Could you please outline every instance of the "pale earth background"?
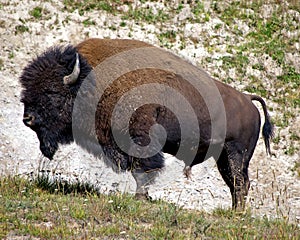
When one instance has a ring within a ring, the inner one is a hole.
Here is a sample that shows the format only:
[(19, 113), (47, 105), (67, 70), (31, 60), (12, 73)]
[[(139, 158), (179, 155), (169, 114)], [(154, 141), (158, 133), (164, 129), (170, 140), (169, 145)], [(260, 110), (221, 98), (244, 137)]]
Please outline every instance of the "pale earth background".
[[(95, 21), (95, 25), (84, 26), (82, 22), (87, 19), (86, 15), (80, 16), (77, 11), (73, 12), (62, 11), (63, 5), (62, 1), (54, 0), (45, 2), (33, 1), (1, 1), (0, 16), (0, 55), (2, 64), (0, 71), (0, 175), (14, 175), (31, 176), (36, 174), (40, 171), (48, 171), (50, 175), (63, 179), (86, 181), (93, 183), (103, 192), (125, 191), (134, 192), (135, 184), (131, 175), (127, 173), (116, 174), (101, 161), (88, 154), (74, 144), (62, 147), (51, 162), (41, 156), (38, 139), (33, 131), (23, 125), (22, 121), (23, 107), (19, 100), (21, 88), (18, 79), (22, 70), (32, 58), (43, 52), (47, 47), (61, 43), (69, 43), (76, 44), (88, 37), (111, 38), (128, 38), (129, 32), (131, 38), (146, 41), (157, 46), (161, 45), (156, 35), (160, 31), (158, 26), (151, 24), (140, 25), (128, 19), (126, 27), (115, 29), (108, 27), (112, 25), (118, 26), (122, 20), (119, 15), (114, 16), (104, 11), (92, 11), (88, 13), (88, 17)], [(299, 150), (292, 156), (283, 154), (289, 143), (288, 138), (290, 129), (300, 129), (299, 114), (291, 122), (290, 126), (281, 130), (281, 140), (275, 150), (273, 143), (271, 147), (274, 154), (272, 157), (266, 155), (265, 148), (261, 134), (249, 168), (249, 173), (251, 184), (247, 205), (254, 215), (273, 217), (283, 217), (299, 224), (300, 220), (300, 184), (299, 177), (291, 170), (300, 157)], [(229, 189), (218, 172), (215, 162), (211, 159), (200, 165), (194, 166), (192, 180), (185, 179), (182, 173), (183, 163), (167, 155), (166, 169), (150, 189), (150, 197), (155, 198), (161, 198), (184, 207), (210, 211), (218, 207), (229, 208), (231, 204), (231, 198)], [(182, 51), (179, 46), (180, 39), (176, 39), (171, 51), (195, 63), (200, 65), (201, 59), (211, 54), (201, 45), (195, 48), (193, 41), (187, 41), (186, 46)], [(199, 24), (187, 23), (184, 30), (184, 37), (190, 36), (197, 37), (201, 44)], [(47, 11), (46, 17), (38, 20), (34, 19), (28, 12), (36, 6), (40, 6)], [(215, 25), (223, 22), (217, 18), (212, 18), (201, 26), (213, 35)], [(184, 20), (192, 13), (186, 4), (184, 9), (174, 18), (174, 27), (177, 20)], [(274, 73), (281, 70), (271, 60), (266, 61), (267, 70)], [(30, 29), (22, 33), (16, 33), (16, 26), (24, 24)], [(164, 4), (155, 2), (150, 3), (146, 2), (153, 10), (162, 8)], [(211, 65), (201, 66), (211, 74), (217, 66)], [(299, 67), (299, 53), (289, 57), (294, 57), (295, 67)], [(262, 14), (267, 14), (271, 7), (266, 4), (262, 10)], [(242, 90), (243, 86), (232, 83), (235, 88)], [(275, 104), (265, 99), (269, 108)], [(271, 117), (279, 113), (270, 111)], [(205, 3), (205, 7), (209, 8), (209, 1)], [(124, 5), (122, 10), (126, 11), (128, 7)], [(133, 4), (142, 4), (136, 0)], [(260, 108), (263, 123), (263, 115)], [(300, 12), (298, 18), (300, 23)]]

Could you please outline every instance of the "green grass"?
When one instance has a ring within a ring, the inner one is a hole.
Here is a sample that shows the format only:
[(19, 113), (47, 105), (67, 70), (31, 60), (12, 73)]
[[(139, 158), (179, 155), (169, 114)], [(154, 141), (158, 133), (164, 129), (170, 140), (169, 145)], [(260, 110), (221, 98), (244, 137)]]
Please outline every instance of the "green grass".
[(92, 20), (89, 18), (86, 19), (82, 22), (85, 27), (92, 26), (90, 25), (95, 25), (96, 24), (94, 20)]
[(29, 27), (28, 27), (25, 25), (16, 25), (15, 28), (15, 35), (24, 33), (25, 32), (29, 32)]
[(81, 15), (90, 11), (97, 10), (101, 10), (115, 15), (118, 14), (122, 14), (122, 20), (133, 20), (140, 23), (143, 22), (148, 23), (155, 23), (164, 22), (170, 19), (169, 15), (165, 11), (159, 10), (155, 14), (151, 8), (143, 7), (136, 7), (129, 3), (129, 10), (126, 12), (122, 12), (122, 10), (119, 10), (118, 6), (122, 5), (121, 1), (114, 1), (108, 0), (104, 1), (88, 0), (81, 1), (71, 0), (64, 0), (64, 8), (71, 12), (77, 9)]
[(167, 48), (171, 48), (173, 43), (176, 42), (176, 37), (177, 33), (175, 31), (171, 30), (169, 31), (163, 32), (159, 34), (158, 38), (162, 46), (166, 47)]
[(103, 10), (112, 13), (115, 9), (113, 6), (113, 1), (107, 1), (109, 0), (104, 1), (90, 0), (76, 1), (78, 0), (64, 0), (63, 2), (64, 4), (64, 8), (69, 11), (71, 12), (77, 9), (78, 9), (80, 15), (82, 15), (86, 12), (94, 10)]
[(123, 14), (123, 15), (122, 19), (127, 20), (127, 19), (132, 20), (139, 21), (137, 22), (156, 23), (162, 23), (168, 20), (169, 20), (169, 16), (166, 12), (162, 10), (158, 10), (157, 14), (156, 12), (155, 14), (151, 8), (137, 8), (130, 6), (130, 8), (128, 12)]
[[(240, 214), (235, 213), (230, 210), (217, 209), (211, 214), (197, 211), (185, 210), (175, 205), (160, 201), (145, 201), (137, 200), (131, 195), (124, 194), (108, 195), (100, 195), (96, 191), (86, 188), (86, 184), (77, 184), (68, 186), (68, 189), (74, 189), (67, 194), (58, 183), (47, 183), (47, 178), (40, 178), (31, 182), (18, 177), (0, 178), (0, 238), (2, 239), (8, 236), (28, 236), (32, 238), (51, 239), (69, 239), (80, 238), (91, 239), (95, 238), (102, 239), (117, 239), (121, 238), (132, 239), (258, 239), (298, 239), (300, 232), (300, 228), (279, 219), (274, 220), (256, 218), (252, 217), (250, 213)], [(58, 190), (53, 192), (53, 187)]]
[(15, 55), (14, 51), (10, 51), (8, 55), (9, 60), (10, 59), (12, 59), (16, 56)]
[(36, 7), (34, 8), (29, 12), (31, 16), (32, 16), (36, 19), (41, 19), (43, 14), (42, 15), (43, 9), (40, 7)]

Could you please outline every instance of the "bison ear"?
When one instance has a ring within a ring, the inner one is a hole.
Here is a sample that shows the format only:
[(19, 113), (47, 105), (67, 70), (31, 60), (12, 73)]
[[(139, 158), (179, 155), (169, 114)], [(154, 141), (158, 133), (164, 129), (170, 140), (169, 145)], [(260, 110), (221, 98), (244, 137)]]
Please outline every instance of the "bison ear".
[(63, 80), (64, 84), (74, 84), (77, 80), (80, 73), (80, 68), (79, 55), (76, 51), (76, 60), (72, 73), (70, 75), (64, 76)]

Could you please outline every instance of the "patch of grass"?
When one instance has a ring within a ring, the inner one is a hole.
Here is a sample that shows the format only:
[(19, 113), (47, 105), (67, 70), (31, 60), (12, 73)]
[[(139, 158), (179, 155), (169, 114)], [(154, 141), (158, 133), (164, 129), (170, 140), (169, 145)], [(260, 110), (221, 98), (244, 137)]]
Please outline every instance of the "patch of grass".
[(43, 7), (38, 6), (36, 7), (35, 7), (31, 10), (29, 11), (29, 15), (33, 16), (32, 17), (32, 19), (37, 20), (47, 20), (52, 17), (49, 10)]
[(69, 11), (72, 12), (77, 9), (78, 10), (80, 15), (82, 15), (86, 12), (88, 12), (94, 10), (103, 10), (112, 13), (116, 10), (116, 4), (113, 4), (114, 1), (107, 1), (87, 0), (79, 1), (75, 0), (65, 0), (63, 1), (64, 5), (64, 9)]
[(281, 128), (285, 128), (289, 126), (290, 126), (290, 119), (296, 118), (295, 117), (295, 113), (290, 111), (283, 107), (283, 108), (280, 109), (282, 113), (281, 115), (276, 115), (276, 118), (275, 116), (274, 121), (276, 126)]
[(287, 155), (291, 155), (290, 156), (295, 154), (299, 149), (292, 144), (291, 145), (287, 147), (284, 153)]
[(30, 181), (17, 177), (0, 178), (0, 239), (5, 238), (9, 235), (15, 237), (29, 236), (31, 238), (54, 239), (66, 239), (83, 238), (87, 239), (100, 238), (117, 239), (121, 238), (132, 239), (196, 239), (210, 238), (217, 239), (259, 239), (263, 238), (272, 239), (296, 239), (300, 233), (300, 229), (295, 225), (289, 224), (283, 220), (270, 220), (266, 218), (261, 219), (252, 217), (250, 213), (236, 214), (230, 210), (218, 209), (211, 214), (197, 211), (185, 210), (175, 205), (160, 201), (143, 201), (137, 200), (131, 195), (124, 194), (108, 195), (102, 195), (87, 191), (82, 194), (74, 187), (69, 186), (68, 189), (75, 189), (64, 195), (65, 191), (53, 191), (53, 183), (47, 183), (47, 178)]
[(201, 23), (208, 22), (210, 19), (210, 12), (206, 11), (205, 12), (204, 4), (200, 1), (196, 1), (195, 3), (191, 5), (191, 9), (193, 14), (193, 19), (191, 20), (192, 22)]
[(17, 34), (21, 34), (27, 32), (29, 32), (29, 27), (25, 25), (21, 24), (23, 25), (16, 25), (15, 28), (15, 32), (16, 36)]
[(168, 48), (171, 48), (171, 44), (175, 42), (176, 42), (176, 38), (177, 34), (175, 31), (171, 30), (169, 31), (163, 32), (158, 35), (158, 38), (162, 46), (164, 46)]
[(262, 51), (270, 56), (279, 64), (284, 64), (285, 50), (286, 45), (280, 33), (282, 28), (282, 23), (283, 19), (279, 15), (273, 14), (272, 18), (266, 20), (259, 17), (257, 20), (252, 21), (252, 27), (254, 27), (255, 31), (251, 32), (247, 35), (249, 42), (249, 46), (253, 47)]
[(15, 56), (15, 55), (14, 51), (10, 51), (9, 55), (8, 56), (9, 59), (13, 59)]
[(294, 141), (300, 141), (300, 135), (298, 133), (294, 132), (290, 132), (290, 139)]
[(132, 6), (130, 6), (129, 11), (123, 15), (123, 19), (130, 19), (139, 22), (144, 22), (153, 24), (156, 23), (162, 23), (168, 21), (169, 19), (170, 18), (168, 13), (161, 9), (158, 10), (157, 13), (154, 13), (152, 8), (136, 8)]
[(198, 16), (203, 13), (205, 12), (204, 5), (202, 2), (198, 1), (197, 1), (193, 7), (192, 9), (192, 13), (196, 16)]
[(81, 16), (86, 12), (94, 10), (102, 10), (112, 14), (122, 14), (122, 20), (133, 20), (137, 22), (156, 23), (164, 22), (170, 19), (169, 15), (166, 11), (159, 9), (155, 14), (152, 8), (142, 7), (136, 7), (130, 4), (129, 3), (129, 8), (127, 12), (123, 12), (117, 7), (123, 4), (121, 1), (112, 1), (108, 0), (104, 1), (88, 0), (81, 1), (71, 0), (64, 0), (64, 8), (67, 10), (72, 12), (77, 8)]
[(280, 138), (281, 140), (279, 132), (272, 140), (273, 143), (277, 145), (280, 143)]
[(250, 81), (248, 85), (244, 88), (244, 91), (246, 91), (250, 93), (256, 94), (260, 96), (265, 98), (269, 96), (268, 90), (267, 90), (262, 81), (254, 76), (249, 76), (248, 78)]
[(181, 3), (179, 3), (177, 8), (175, 9), (175, 13), (178, 14), (179, 14), (184, 7), (185, 6)]
[(240, 3), (236, 1), (231, 1), (228, 6), (227, 6), (224, 10), (220, 11), (216, 2), (213, 8), (218, 14), (219, 12), (221, 20), (227, 25), (230, 26), (233, 24), (235, 19), (239, 19), (241, 10), (240, 9), (239, 4), (240, 6)]
[(123, 21), (120, 23), (120, 27), (126, 27), (127, 24), (125, 24), (127, 23)]
[(284, 72), (285, 73), (277, 78), (277, 79), (281, 81), (281, 82), (285, 84), (289, 84), (291, 88), (295, 89), (299, 89), (300, 87), (300, 73), (296, 72), (295, 68), (291, 66), (287, 65), (285, 65)]
[(222, 60), (223, 64), (222, 67), (226, 70), (228, 70), (234, 68), (243, 76), (245, 75), (246, 71), (246, 67), (249, 63), (249, 60), (247, 56), (242, 53), (244, 52), (241, 51), (236, 54), (232, 56), (224, 56), (219, 59)]
[(252, 68), (257, 70), (264, 71), (265, 69), (265, 67), (261, 64), (254, 64), (252, 67)]
[(220, 24), (216, 24), (214, 28), (216, 30), (220, 29), (221, 27), (222, 29), (222, 24), (218, 23)]
[(97, 23), (95, 21), (90, 19), (91, 18), (88, 18), (86, 19), (82, 22), (85, 27), (92, 26), (90, 25), (94, 25)]
[(28, 13), (36, 19), (40, 19), (42, 18), (42, 14), (43, 10), (41, 7), (38, 6), (34, 8)]

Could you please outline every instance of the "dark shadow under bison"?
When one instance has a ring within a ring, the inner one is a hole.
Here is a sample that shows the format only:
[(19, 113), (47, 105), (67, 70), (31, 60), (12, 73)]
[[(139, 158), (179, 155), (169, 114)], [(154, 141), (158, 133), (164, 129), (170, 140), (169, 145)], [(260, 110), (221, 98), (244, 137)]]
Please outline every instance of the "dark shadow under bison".
[[(198, 73), (195, 84), (202, 83), (198, 89), (187, 77), (165, 67), (174, 63), (186, 72), (196, 67), (172, 54), (141, 41), (127, 40), (89, 39), (76, 46), (54, 46), (36, 58), (26, 66), (20, 78), (23, 89), (21, 100), (24, 104), (24, 124), (35, 131), (40, 142), (40, 150), (47, 158), (52, 159), (60, 144), (75, 142), (96, 156), (104, 156), (107, 163), (112, 163), (113, 169), (131, 171), (136, 181), (138, 195), (146, 195), (149, 185), (164, 166), (163, 152), (171, 154), (187, 163), (183, 173), (189, 178), (192, 167), (210, 157), (214, 157), (221, 175), (231, 191), (233, 208), (243, 209), (249, 188), (248, 167), (259, 136), (260, 126), (260, 115), (252, 100), (259, 101), (264, 111), (265, 121), (262, 132), (268, 154), (270, 151), (270, 140), (273, 135), (273, 128), (263, 99), (258, 96), (240, 93), (231, 87), (211, 78), (201, 69), (197, 68)], [(121, 65), (134, 66), (118, 75), (114, 75)], [(119, 62), (114, 61), (113, 57), (123, 54)], [(188, 102), (190, 109), (184, 105), (182, 98)], [(105, 66), (105, 74), (98, 69)], [(160, 63), (155, 68), (151, 63)], [(180, 93), (181, 98), (176, 96), (176, 92)], [(90, 78), (92, 84), (86, 85)], [(110, 76), (114, 81), (107, 81)], [(127, 129), (123, 123), (129, 124)], [(127, 94), (127, 100), (122, 99)]]

